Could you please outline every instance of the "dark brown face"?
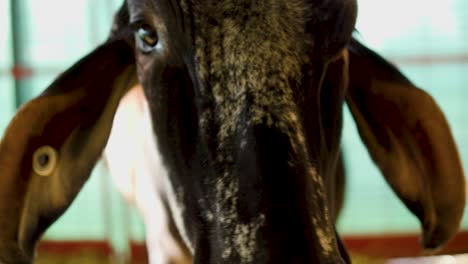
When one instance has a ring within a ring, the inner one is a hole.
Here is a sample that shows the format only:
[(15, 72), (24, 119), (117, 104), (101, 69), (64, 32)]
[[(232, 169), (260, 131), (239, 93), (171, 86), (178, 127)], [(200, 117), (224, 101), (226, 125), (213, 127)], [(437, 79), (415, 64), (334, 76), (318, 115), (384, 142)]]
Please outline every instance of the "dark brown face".
[[(253, 1), (172, 1), (128, 0), (126, 8), (129, 14), (120, 16), (134, 29), (137, 71), (150, 105), (158, 147), (169, 175), (172, 211), (181, 218), (178, 227), (198, 261), (204, 263), (234, 262), (249, 263), (336, 263), (341, 261), (327, 203), (320, 163), (315, 162), (321, 156), (323, 134), (317, 113), (319, 109), (318, 96), (328, 63), (333, 59), (339, 57), (354, 28), (355, 1), (331, 1), (273, 0), (265, 2)], [(342, 59), (337, 74), (344, 72)], [(308, 126), (304, 126), (304, 120), (309, 117)]]

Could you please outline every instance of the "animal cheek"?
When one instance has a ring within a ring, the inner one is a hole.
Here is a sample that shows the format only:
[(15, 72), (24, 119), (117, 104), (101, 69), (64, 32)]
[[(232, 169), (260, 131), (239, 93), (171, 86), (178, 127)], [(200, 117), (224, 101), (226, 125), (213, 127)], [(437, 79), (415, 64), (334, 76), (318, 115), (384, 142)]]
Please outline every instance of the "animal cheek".
[(150, 70), (151, 69), (153, 64), (154, 64), (154, 58), (150, 58), (143, 56), (137, 56), (137, 61), (136, 59), (137, 65), (137, 71), (138, 77), (140, 80), (141, 81), (143, 76), (147, 76), (146, 75)]

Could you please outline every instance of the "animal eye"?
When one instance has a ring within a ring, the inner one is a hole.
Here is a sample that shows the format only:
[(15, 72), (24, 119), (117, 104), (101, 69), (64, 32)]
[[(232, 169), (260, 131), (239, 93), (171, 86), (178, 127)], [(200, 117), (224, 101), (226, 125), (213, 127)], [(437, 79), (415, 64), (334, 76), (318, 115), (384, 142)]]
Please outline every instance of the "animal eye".
[(158, 36), (156, 31), (154, 28), (147, 24), (141, 24), (136, 30), (135, 35), (136, 33), (136, 40), (137, 46), (141, 51), (142, 52), (146, 54), (149, 53), (154, 50), (158, 42)]
[(50, 176), (56, 168), (58, 159), (58, 155), (57, 151), (53, 148), (49, 146), (44, 146), (39, 148), (34, 152), (33, 157), (33, 162), (32, 166), (35, 173), (41, 176)]

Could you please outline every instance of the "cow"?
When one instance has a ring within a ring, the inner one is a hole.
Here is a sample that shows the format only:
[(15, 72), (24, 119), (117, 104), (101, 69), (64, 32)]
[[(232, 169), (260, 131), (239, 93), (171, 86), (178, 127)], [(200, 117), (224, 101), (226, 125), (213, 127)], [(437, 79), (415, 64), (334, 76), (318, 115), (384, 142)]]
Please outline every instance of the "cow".
[(332, 185), (339, 153), (343, 103), (348, 104), (369, 153), (396, 194), (421, 221), (423, 234), (421, 244), (424, 249), (435, 250), (448, 241), (458, 230), (465, 202), (465, 180), (458, 152), (445, 117), (431, 96), (416, 87), (387, 62), (352, 38), (357, 12), (355, 0), (270, 0), (266, 1), (238, 0), (129, 0), (121, 7), (110, 39), (62, 74), (43, 93), (20, 108), (7, 128), (0, 144), (0, 260), (4, 263), (32, 263), (36, 245), (42, 234), (69, 206), (87, 179), (105, 147), (120, 100), (131, 87), (140, 83), (147, 99), (156, 151), (160, 155), (168, 207), (180, 237), (196, 263), (351, 263), (333, 223), (335, 203)]

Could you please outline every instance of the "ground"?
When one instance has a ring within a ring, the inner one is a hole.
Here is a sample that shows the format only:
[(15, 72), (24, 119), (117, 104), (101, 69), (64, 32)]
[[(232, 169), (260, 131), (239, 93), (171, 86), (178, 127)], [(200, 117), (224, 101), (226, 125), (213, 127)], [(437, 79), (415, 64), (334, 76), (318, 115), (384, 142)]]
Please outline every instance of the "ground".
[[(72, 256), (65, 256), (58, 254), (47, 253), (43, 253), (38, 255), (37, 264), (113, 264), (120, 263), (105, 255), (93, 252), (82, 252), (81, 254), (77, 254)], [(363, 256), (356, 255), (352, 255), (353, 260), (353, 264), (384, 264), (384, 259), (371, 258)], [(144, 261), (125, 263), (126, 264), (148, 264)]]

